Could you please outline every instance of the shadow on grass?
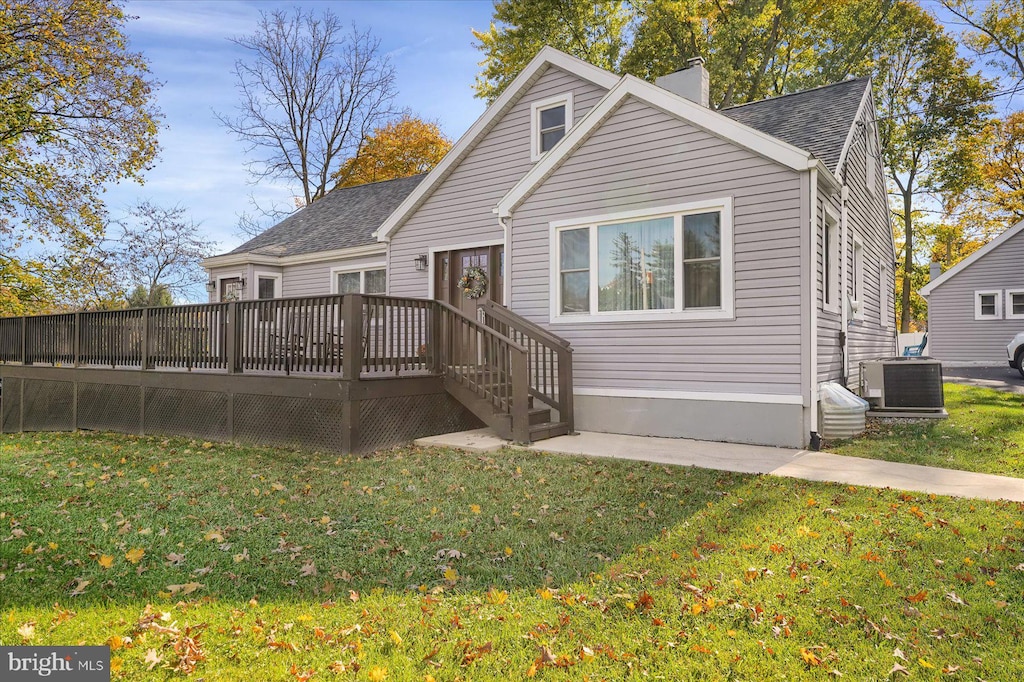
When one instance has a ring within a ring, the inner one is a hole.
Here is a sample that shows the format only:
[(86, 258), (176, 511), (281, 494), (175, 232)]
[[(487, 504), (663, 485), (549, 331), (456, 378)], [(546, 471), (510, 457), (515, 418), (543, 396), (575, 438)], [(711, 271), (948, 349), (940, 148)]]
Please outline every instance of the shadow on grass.
[(377, 588), (400, 591), (526, 589), (567, 584), (607, 570), (615, 561), (677, 528), (746, 479), (740, 475), (613, 460), (590, 461), (517, 450), (484, 457), (443, 450), (404, 449), (358, 458), (294, 451), (79, 432), (75, 434), (30, 434), (5, 438), (0, 473), (6, 484), (0, 498), (6, 535), (0, 539), (0, 601), (7, 605), (47, 605), (71, 599), (81, 602), (174, 598), (196, 583), (194, 594), (232, 600), (327, 600)]

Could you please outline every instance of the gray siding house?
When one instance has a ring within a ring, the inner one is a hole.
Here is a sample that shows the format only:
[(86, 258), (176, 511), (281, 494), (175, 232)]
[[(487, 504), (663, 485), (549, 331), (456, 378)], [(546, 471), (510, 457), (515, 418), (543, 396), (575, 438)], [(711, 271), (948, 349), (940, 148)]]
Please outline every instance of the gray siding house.
[(1024, 331), (1024, 220), (1008, 229), (995, 239), (927, 284), (920, 292), (928, 300), (928, 328), (930, 355), (947, 362), (993, 365), (1002, 365), (1007, 361), (1006, 346), (1015, 335)]
[[(819, 383), (836, 379), (854, 387), (859, 359), (895, 354), (892, 290), (894, 253), (869, 80), (860, 79), (719, 111), (707, 107), (707, 73), (700, 61), (653, 84), (609, 73), (551, 48), (544, 48), (430, 173), (416, 182), (382, 219), (357, 256), (383, 259), (389, 295), (437, 298), (474, 315), (480, 302), (463, 296), (456, 283), (468, 268), (480, 268), (487, 276), (486, 298), (572, 344), (576, 425), (582, 430), (802, 446), (817, 432)], [(329, 294), (330, 277), (299, 275), (313, 264), (281, 263), (283, 295)], [(221, 259), (266, 259), (256, 240), (207, 262), (212, 281), (230, 273)], [(344, 266), (324, 258), (315, 265), (323, 273)], [(330, 257), (349, 258), (338, 249)]]

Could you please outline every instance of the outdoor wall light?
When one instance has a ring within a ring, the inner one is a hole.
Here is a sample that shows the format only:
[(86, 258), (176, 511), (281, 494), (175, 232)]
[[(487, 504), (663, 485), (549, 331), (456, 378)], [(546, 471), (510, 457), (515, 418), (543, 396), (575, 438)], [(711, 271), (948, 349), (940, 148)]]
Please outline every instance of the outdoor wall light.
[(415, 268), (418, 271), (426, 271), (428, 266), (428, 255), (422, 254), (414, 258)]
[(216, 289), (216, 281), (212, 280), (211, 280), (207, 282), (205, 286), (207, 291), (213, 293)]

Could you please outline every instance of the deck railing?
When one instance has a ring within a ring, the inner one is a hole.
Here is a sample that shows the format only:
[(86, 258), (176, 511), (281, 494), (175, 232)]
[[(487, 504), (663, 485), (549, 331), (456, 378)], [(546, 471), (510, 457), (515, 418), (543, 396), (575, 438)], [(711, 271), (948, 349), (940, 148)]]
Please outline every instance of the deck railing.
[[(425, 355), (427, 329), (432, 311), (432, 301), (386, 297), (351, 295), (277, 299), (72, 313), (0, 319), (0, 362), (78, 367), (103, 367), (146, 370), (172, 369), (289, 374), (294, 373), (331, 374), (357, 379), (363, 372), (403, 374), (411, 370), (433, 369), (433, 363)], [(345, 357), (355, 360), (346, 370)]]
[(506, 417), (508, 428), (504, 433), (501, 423), (491, 423), (501, 436), (521, 442), (530, 442), (529, 406), (528, 399), (529, 386), (527, 349), (494, 329), (467, 316), (457, 309), (445, 303), (436, 302), (439, 322), (435, 343), (438, 348), (437, 357), (443, 372), (452, 381), (474, 396), (477, 401), (487, 403), (494, 413)]
[(530, 441), (529, 396), (556, 409), (562, 420), (572, 426), (571, 353), (567, 343), (497, 305), (485, 305), (482, 323), (445, 303), (424, 299), (352, 294), (72, 313), (0, 319), (0, 363), (47, 364), (56, 366), (151, 370), (175, 370), (237, 373), (327, 375), (352, 380), (421, 374), (442, 375), (463, 402), (507, 437), (520, 441)]
[(513, 314), (501, 305), (488, 301), (481, 306), (484, 322), (489, 326), (526, 349), (530, 395), (558, 412), (561, 420), (568, 424), (570, 432), (574, 431), (572, 379), (572, 350), (568, 342), (550, 333), (542, 327)]

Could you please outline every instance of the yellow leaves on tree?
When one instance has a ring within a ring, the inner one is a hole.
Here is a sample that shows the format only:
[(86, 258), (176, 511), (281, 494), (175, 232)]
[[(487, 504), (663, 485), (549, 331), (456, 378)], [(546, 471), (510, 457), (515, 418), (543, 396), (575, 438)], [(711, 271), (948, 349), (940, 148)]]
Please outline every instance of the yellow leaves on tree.
[(374, 131), (372, 135), (366, 138), (356, 154), (345, 161), (334, 177), (337, 187), (349, 187), (368, 183), (407, 177), (429, 171), (441, 160), (451, 147), (451, 141), (444, 136), (437, 124), (424, 121), (406, 114), (400, 119)]

